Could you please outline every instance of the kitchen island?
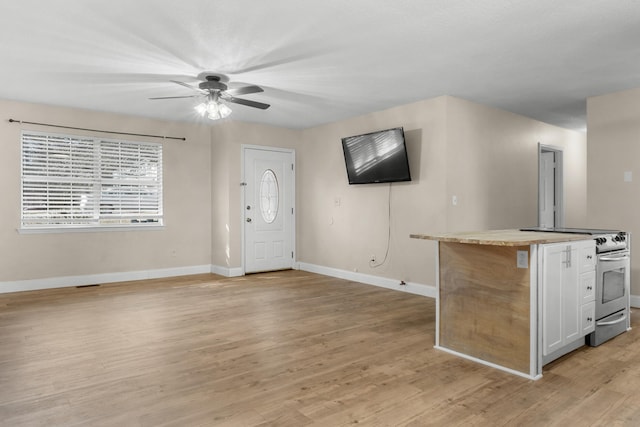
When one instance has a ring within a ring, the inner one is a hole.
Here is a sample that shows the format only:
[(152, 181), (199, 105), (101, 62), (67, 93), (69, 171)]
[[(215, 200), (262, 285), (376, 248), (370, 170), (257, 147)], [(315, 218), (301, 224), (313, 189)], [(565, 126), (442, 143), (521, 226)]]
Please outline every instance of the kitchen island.
[[(590, 279), (589, 272), (594, 269), (595, 247), (591, 236), (578, 234), (527, 232), (515, 230), (494, 230), (477, 232), (430, 234), (411, 234), (411, 238), (437, 241), (436, 348), (531, 379), (540, 378), (544, 364), (583, 345), (586, 332), (592, 330), (588, 316), (590, 306), (583, 304), (583, 296), (580, 291), (581, 280)], [(558, 296), (557, 300), (548, 300), (551, 294)], [(557, 264), (558, 269), (550, 268)]]

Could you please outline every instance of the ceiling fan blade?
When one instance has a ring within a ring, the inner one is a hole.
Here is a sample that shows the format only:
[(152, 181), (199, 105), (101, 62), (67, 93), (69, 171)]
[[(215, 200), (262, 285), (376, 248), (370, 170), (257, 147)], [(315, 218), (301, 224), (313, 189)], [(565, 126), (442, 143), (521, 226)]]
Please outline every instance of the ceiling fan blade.
[(270, 107), (270, 105), (268, 104), (258, 102), (239, 98), (235, 98), (231, 96), (226, 96), (222, 98), (226, 101), (234, 103), (252, 107), (262, 109), (266, 109)]
[(255, 93), (264, 92), (264, 91), (261, 87), (254, 85), (248, 85), (250, 86), (246, 86), (238, 88), (229, 89), (225, 91), (228, 94), (234, 96), (239, 95), (243, 95)]
[(206, 93), (203, 90), (188, 84), (180, 81), (174, 80), (169, 80), (174, 83), (190, 89), (201, 93)]
[(151, 100), (170, 99), (189, 98), (194, 98), (200, 96), (198, 95), (191, 95), (187, 96), (175, 96), (159, 97), (155, 97), (147, 98)]

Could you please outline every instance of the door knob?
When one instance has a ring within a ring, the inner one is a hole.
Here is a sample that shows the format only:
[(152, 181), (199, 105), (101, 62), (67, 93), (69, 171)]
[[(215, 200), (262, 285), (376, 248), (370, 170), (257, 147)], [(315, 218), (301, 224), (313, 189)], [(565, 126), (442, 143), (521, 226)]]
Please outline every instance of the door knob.
[(252, 222), (252, 219), (250, 218), (246, 218), (246, 222), (248, 223)]

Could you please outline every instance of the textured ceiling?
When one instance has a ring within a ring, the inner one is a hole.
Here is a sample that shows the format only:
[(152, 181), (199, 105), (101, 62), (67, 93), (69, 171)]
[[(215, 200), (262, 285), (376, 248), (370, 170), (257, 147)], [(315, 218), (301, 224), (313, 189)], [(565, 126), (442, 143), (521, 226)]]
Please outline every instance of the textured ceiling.
[(189, 89), (170, 83), (171, 79), (197, 84), (197, 76), (206, 71), (227, 74), (234, 84), (257, 84), (266, 91), (242, 97), (272, 104), (267, 111), (232, 104), (232, 119), (295, 128), (305, 128), (436, 96), (452, 95), (572, 129), (585, 129), (586, 97), (640, 87), (640, 2), (629, 0), (521, 0), (326, 0), (311, 2), (296, 0), (5, 0), (0, 7), (0, 98), (90, 109), (182, 121), (197, 121), (193, 99), (147, 100), (151, 97), (190, 95)]

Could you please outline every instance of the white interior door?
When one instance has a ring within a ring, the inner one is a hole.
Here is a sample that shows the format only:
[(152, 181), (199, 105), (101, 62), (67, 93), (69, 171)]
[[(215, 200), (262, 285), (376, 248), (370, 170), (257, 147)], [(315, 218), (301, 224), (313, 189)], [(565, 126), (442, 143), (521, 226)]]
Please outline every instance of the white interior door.
[(294, 263), (294, 213), (295, 199), (294, 178), (295, 174), (293, 150), (287, 150), (252, 147), (243, 147), (244, 194), (243, 213), (244, 235), (244, 272), (250, 273), (293, 268)]
[(539, 227), (553, 228), (556, 224), (555, 217), (555, 190), (556, 186), (555, 179), (556, 174), (555, 163), (555, 153), (550, 151), (544, 151), (540, 153), (540, 168), (539, 203)]

